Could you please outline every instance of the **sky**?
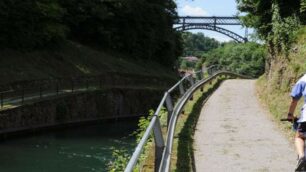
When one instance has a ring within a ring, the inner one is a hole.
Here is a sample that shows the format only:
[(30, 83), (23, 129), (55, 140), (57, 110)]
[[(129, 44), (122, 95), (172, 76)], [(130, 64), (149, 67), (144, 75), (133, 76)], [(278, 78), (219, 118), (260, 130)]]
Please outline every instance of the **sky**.
[[(178, 4), (177, 5), (179, 16), (233, 16), (238, 14), (238, 11), (236, 5), (237, 5), (236, 0), (176, 0), (174, 1)], [(224, 35), (217, 32), (205, 30), (194, 30), (190, 32), (194, 32), (193, 33), (199, 32), (203, 32), (206, 36), (214, 38), (218, 40), (219, 41), (223, 42), (232, 40), (232, 39)], [(242, 36), (246, 35), (245, 34), (245, 29), (240, 26), (220, 26), (226, 29), (230, 30)]]

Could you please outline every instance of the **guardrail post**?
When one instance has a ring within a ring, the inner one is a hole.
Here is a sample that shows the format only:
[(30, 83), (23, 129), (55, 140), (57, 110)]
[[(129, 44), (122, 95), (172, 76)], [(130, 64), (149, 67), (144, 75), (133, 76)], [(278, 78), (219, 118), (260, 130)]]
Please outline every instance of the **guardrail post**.
[(190, 98), (190, 101), (193, 101), (193, 93)]
[(155, 144), (155, 164), (154, 171), (157, 172), (159, 171), (159, 168), (161, 163), (163, 152), (165, 146), (164, 139), (163, 139), (161, 127), (159, 118), (156, 115), (156, 121), (153, 129)]
[(179, 85), (179, 89), (181, 96), (184, 95), (185, 91), (184, 88), (183, 83), (182, 81)]
[[(195, 83), (194, 80), (191, 74), (188, 79), (192, 87)], [(193, 95), (191, 95), (190, 100), (193, 100)]]
[(194, 80), (191, 74), (188, 78), (189, 82), (190, 82), (191, 86), (194, 85)]
[(171, 117), (173, 110), (173, 103), (172, 102), (170, 93), (167, 93), (166, 101), (166, 105), (168, 113), (167, 118), (167, 127), (168, 127)]

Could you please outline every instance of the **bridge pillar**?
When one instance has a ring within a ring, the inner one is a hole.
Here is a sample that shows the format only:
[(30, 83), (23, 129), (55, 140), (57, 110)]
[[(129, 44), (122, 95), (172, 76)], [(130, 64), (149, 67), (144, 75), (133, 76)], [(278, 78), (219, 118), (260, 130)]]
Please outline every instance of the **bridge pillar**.
[(216, 30), (217, 20), (217, 18), (215, 17), (213, 17), (214, 21), (213, 26), (214, 26), (214, 30)]

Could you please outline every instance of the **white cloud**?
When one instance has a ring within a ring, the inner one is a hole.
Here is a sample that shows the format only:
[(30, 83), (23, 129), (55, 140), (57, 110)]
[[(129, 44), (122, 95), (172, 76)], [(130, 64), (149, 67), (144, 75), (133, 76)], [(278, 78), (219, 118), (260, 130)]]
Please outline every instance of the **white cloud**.
[(187, 5), (186, 5), (182, 8), (182, 13), (183, 11), (184, 15), (191, 16), (207, 16), (208, 14), (209, 13), (200, 7), (194, 7)]
[(211, 36), (220, 42), (224, 42), (235, 41), (233, 39), (227, 36), (223, 35), (213, 35), (215, 36)]
[(207, 30), (192, 30), (189, 32), (196, 33), (201, 32), (207, 37), (213, 38), (219, 41), (220, 42), (225, 42), (234, 41), (233, 39), (227, 36), (213, 31)]

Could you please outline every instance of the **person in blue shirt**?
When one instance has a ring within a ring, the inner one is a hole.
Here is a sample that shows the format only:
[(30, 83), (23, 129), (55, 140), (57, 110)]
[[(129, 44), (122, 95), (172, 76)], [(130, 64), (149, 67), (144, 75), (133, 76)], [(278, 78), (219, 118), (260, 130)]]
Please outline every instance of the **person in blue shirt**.
[(304, 145), (305, 140), (306, 136), (306, 86), (306, 75), (305, 73), (298, 81), (294, 86), (291, 92), (291, 95), (292, 99), (287, 117), (287, 119), (293, 122), (294, 122), (295, 119), (294, 114), (297, 104), (301, 97), (304, 97), (304, 104), (301, 110), (301, 112), (300, 116), (297, 120), (297, 124), (295, 138), (295, 145), (298, 156), (297, 168), (298, 170), (302, 167), (306, 165)]

